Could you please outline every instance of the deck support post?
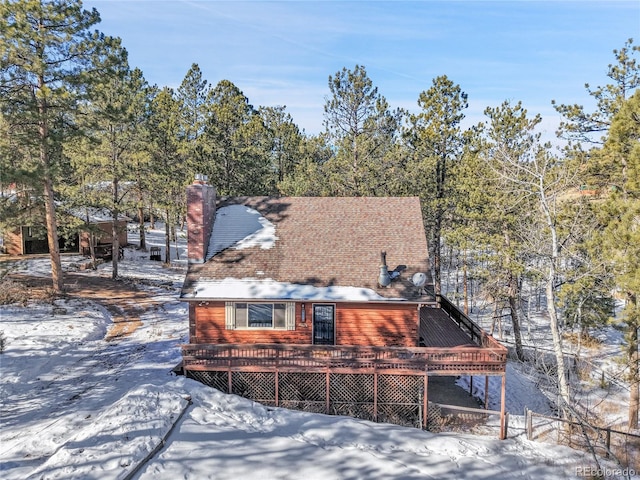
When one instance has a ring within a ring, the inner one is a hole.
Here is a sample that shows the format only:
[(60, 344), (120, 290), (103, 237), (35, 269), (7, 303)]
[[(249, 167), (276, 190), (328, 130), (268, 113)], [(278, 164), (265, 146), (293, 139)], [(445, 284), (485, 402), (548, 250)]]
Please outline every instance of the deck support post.
[(506, 428), (505, 414), (506, 392), (506, 372), (502, 373), (501, 398), (500, 421), (500, 440), (505, 440), (507, 435)]
[(228, 371), (228, 393), (231, 394), (233, 393), (232, 386), (232, 371), (230, 368)]
[(326, 374), (326, 399), (325, 404), (326, 414), (330, 414), (330, 371), (331, 370), (327, 369)]
[(424, 381), (423, 408), (423, 429), (426, 430), (428, 425), (428, 374), (425, 373), (424, 377)]
[(276, 368), (275, 375), (275, 406), (278, 407), (279, 405), (279, 373), (277, 369)]
[(374, 371), (374, 384), (373, 413), (374, 421), (378, 423), (378, 375), (377, 371)]
[(488, 410), (489, 406), (489, 376), (485, 374), (485, 384), (484, 397), (485, 410)]

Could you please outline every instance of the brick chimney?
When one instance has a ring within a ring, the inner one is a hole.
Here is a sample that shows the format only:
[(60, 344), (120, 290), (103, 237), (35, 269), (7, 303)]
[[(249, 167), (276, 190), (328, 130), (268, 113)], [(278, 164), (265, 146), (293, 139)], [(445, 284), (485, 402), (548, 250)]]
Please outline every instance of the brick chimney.
[(188, 259), (188, 263), (202, 263), (205, 261), (215, 215), (216, 192), (214, 187), (207, 184), (207, 176), (200, 174), (196, 174), (194, 182), (187, 187), (187, 223)]

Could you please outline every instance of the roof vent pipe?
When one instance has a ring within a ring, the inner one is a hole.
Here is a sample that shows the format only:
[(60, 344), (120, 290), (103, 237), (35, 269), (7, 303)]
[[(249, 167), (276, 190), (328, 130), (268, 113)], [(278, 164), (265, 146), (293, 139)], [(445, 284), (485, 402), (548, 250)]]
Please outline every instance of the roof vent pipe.
[(381, 261), (380, 272), (378, 282), (381, 287), (385, 287), (389, 286), (391, 282), (391, 278), (389, 274), (388, 269), (386, 262), (386, 252), (382, 250), (381, 255)]

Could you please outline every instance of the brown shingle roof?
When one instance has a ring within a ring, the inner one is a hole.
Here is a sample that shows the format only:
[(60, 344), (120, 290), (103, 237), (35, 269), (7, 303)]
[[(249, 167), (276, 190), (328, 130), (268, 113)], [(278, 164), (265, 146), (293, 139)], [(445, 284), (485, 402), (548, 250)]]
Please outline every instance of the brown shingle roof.
[[(230, 278), (271, 279), (278, 282), (319, 287), (346, 286), (371, 289), (384, 298), (429, 301), (410, 281), (415, 272), (429, 272), (427, 244), (418, 197), (237, 197), (218, 200), (217, 210), (232, 204), (240, 204), (256, 210), (274, 225), (277, 239), (271, 248), (263, 249), (257, 246), (243, 249), (228, 248), (210, 258), (203, 264), (190, 264), (181, 296), (186, 298), (193, 297), (194, 289), (202, 283)], [(380, 251), (387, 251), (387, 265), (389, 270), (406, 265), (399, 278), (386, 288), (379, 287), (377, 283), (381, 265)]]

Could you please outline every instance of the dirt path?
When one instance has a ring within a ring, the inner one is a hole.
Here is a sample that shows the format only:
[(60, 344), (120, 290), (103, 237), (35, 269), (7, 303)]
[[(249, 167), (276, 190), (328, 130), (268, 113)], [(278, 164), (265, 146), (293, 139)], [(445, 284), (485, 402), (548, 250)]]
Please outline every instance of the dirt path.
[[(133, 283), (126, 281), (117, 281), (110, 278), (101, 277), (89, 274), (71, 273), (65, 273), (64, 281), (65, 295), (72, 298), (92, 300), (104, 306), (112, 316), (113, 324), (107, 332), (105, 339), (109, 341), (131, 334), (141, 325), (140, 315), (148, 310), (155, 308), (159, 304), (151, 298), (148, 292), (140, 290)], [(27, 274), (8, 274), (8, 278), (24, 285), (33, 292), (35, 296), (41, 296), (51, 285), (51, 279)]]

